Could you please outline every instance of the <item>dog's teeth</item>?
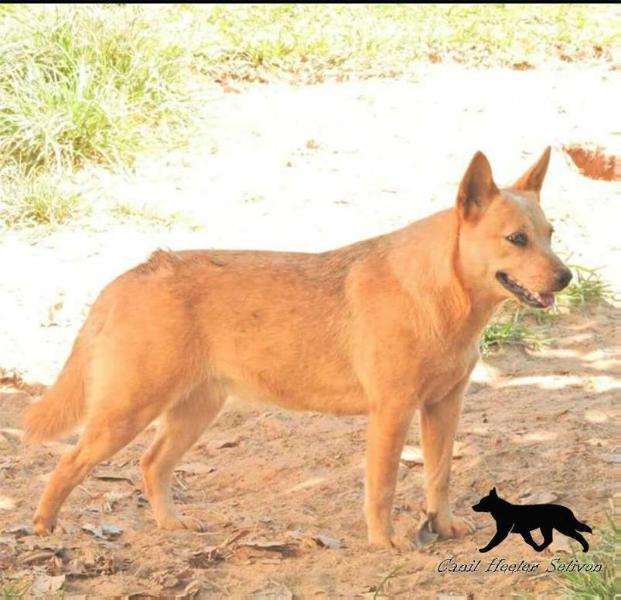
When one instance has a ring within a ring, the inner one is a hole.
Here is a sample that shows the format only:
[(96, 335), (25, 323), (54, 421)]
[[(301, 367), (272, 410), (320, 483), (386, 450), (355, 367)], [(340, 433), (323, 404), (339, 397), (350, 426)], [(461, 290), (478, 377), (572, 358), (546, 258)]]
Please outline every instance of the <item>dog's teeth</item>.
[(533, 292), (526, 288), (518, 281), (509, 275), (505, 274), (506, 281), (511, 290), (516, 294), (518, 294), (521, 298), (530, 302), (535, 303), (539, 305), (544, 305), (545, 303), (539, 293)]

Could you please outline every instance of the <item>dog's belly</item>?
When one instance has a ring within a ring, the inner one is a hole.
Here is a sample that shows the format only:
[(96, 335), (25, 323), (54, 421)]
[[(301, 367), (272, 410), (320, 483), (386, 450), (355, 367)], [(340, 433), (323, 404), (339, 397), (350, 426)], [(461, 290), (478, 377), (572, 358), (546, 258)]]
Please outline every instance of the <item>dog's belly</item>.
[(225, 384), (226, 393), (246, 402), (275, 405), (286, 409), (311, 411), (336, 415), (360, 415), (368, 413), (368, 403), (362, 388), (354, 385), (342, 388), (326, 388), (320, 389), (316, 386), (305, 387), (301, 385), (296, 389), (276, 389), (271, 386), (263, 385), (259, 382), (250, 380), (228, 379)]

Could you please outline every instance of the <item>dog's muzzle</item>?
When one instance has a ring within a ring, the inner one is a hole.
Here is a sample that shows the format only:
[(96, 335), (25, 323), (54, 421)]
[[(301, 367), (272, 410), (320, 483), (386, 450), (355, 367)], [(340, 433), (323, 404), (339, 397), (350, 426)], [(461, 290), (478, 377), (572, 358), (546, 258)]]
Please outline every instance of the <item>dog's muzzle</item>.
[(521, 302), (535, 308), (547, 308), (552, 306), (555, 300), (553, 292), (534, 292), (528, 289), (515, 279), (503, 271), (496, 272), (496, 279)]

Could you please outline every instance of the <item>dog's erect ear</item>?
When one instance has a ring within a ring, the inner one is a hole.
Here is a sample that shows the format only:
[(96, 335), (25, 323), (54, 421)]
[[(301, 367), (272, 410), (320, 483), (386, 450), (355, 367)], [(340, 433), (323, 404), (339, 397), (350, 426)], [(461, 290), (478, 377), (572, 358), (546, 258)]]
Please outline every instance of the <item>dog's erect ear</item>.
[(490, 164), (485, 155), (481, 152), (477, 152), (472, 159), (464, 176), (460, 184), (457, 197), (457, 209), (461, 218), (465, 220), (477, 220), (486, 208), (489, 203), (494, 196), (499, 193), (496, 184), (494, 183)]
[(550, 145), (544, 151), (542, 155), (537, 162), (518, 179), (512, 187), (515, 190), (540, 192), (548, 168), (551, 152)]
[(497, 497), (497, 492), (495, 486), (490, 492), (490, 494), (489, 495), (493, 497)]

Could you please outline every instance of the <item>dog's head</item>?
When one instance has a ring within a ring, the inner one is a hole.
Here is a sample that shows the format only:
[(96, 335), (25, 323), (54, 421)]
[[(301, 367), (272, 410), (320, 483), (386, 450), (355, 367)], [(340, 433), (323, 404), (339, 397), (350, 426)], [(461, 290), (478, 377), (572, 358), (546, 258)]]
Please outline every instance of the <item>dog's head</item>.
[(476, 504), (471, 507), (476, 512), (491, 512), (494, 508), (498, 506), (498, 502), (499, 498), (496, 491), (496, 488), (493, 488), (488, 495), (484, 497)]
[(490, 165), (485, 155), (479, 152), (475, 154), (460, 184), (456, 208), (459, 220), (459, 243), (460, 267), (464, 276), (464, 284), (483, 292), (497, 301), (509, 298), (517, 298), (520, 302), (536, 308), (545, 308), (554, 305), (554, 292), (560, 291), (568, 285), (572, 277), (571, 272), (551, 250), (552, 227), (546, 218), (540, 204), (540, 192), (550, 159), (549, 146), (538, 161), (509, 188), (499, 189), (494, 182)]

